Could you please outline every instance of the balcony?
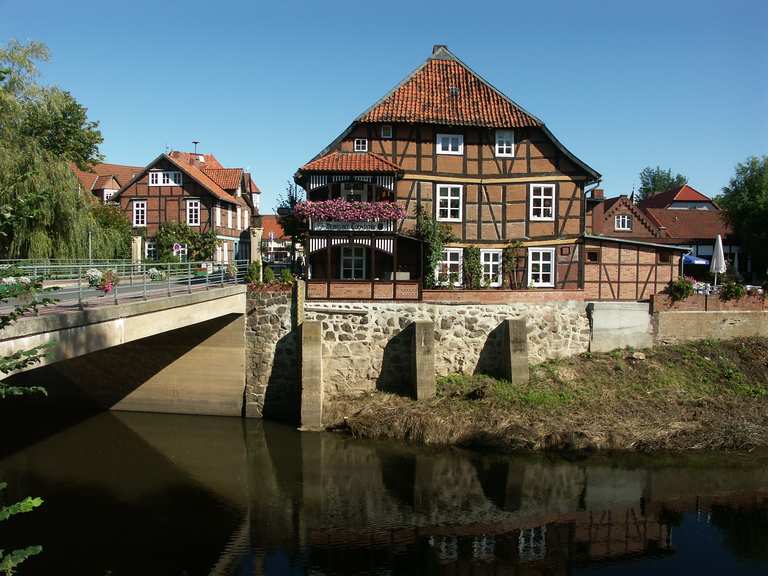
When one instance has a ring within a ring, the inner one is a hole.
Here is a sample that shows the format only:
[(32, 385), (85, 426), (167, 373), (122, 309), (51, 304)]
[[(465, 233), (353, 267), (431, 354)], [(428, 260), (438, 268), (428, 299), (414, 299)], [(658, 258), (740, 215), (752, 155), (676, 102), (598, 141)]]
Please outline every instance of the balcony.
[(301, 202), (294, 207), (294, 214), (299, 220), (306, 221), (311, 232), (341, 232), (392, 233), (396, 232), (396, 222), (405, 217), (405, 212), (396, 202), (382, 201), (377, 202), (357, 201), (350, 201), (342, 199)]

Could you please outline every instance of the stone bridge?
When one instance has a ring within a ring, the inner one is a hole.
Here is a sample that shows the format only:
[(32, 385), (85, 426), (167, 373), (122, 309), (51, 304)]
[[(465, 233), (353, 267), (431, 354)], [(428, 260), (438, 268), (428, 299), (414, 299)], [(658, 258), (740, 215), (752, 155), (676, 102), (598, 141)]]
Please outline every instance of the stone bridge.
[(230, 285), (191, 293), (144, 301), (125, 303), (72, 312), (48, 313), (20, 319), (0, 333), (0, 356), (40, 346), (51, 346), (48, 355), (38, 364), (10, 377), (7, 383), (42, 384), (52, 393), (75, 388), (103, 407), (124, 410), (241, 416), (245, 383), (245, 327), (246, 285)]

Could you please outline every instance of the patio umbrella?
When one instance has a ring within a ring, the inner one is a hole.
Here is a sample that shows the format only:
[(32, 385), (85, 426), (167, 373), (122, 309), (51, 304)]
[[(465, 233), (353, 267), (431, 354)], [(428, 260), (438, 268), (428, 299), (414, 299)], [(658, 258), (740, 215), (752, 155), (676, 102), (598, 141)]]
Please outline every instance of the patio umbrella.
[(714, 249), (710, 264), (710, 272), (715, 273), (715, 278), (714, 285), (717, 286), (717, 275), (726, 272), (726, 264), (724, 256), (721, 236), (719, 233), (716, 238)]

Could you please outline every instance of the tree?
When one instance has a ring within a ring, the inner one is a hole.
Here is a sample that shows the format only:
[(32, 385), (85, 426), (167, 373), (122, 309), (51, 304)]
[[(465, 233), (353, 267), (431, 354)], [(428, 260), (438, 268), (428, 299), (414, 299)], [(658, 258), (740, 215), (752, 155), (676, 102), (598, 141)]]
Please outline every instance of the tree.
[(736, 166), (735, 174), (731, 179), (729, 185), (723, 188), (723, 194), (718, 200), (725, 213), (725, 217), (732, 227), (742, 246), (752, 259), (753, 269), (761, 277), (766, 275), (768, 264), (768, 207), (768, 156), (758, 157), (754, 156)]
[(640, 181), (640, 186), (638, 192), (640, 200), (644, 200), (654, 195), (674, 187), (681, 186), (687, 182), (687, 178), (681, 174), (673, 175), (671, 169), (663, 169), (659, 166), (652, 168), (649, 166), (641, 170), (639, 175)]
[(12, 40), (6, 47), (0, 47), (0, 258), (84, 258), (88, 255), (89, 237), (95, 258), (126, 258), (130, 253), (130, 231), (127, 236), (125, 223), (112, 216), (106, 217), (81, 191), (79, 182), (68, 166), (69, 161), (83, 168), (89, 163), (101, 160), (97, 145), (103, 141), (96, 122), (88, 121), (85, 109), (68, 93), (56, 87), (42, 86), (36, 82), (37, 62), (48, 60), (48, 48), (37, 42), (22, 44)]
[[(427, 214), (422, 205), (417, 206), (417, 220), (415, 232), (417, 237), (422, 240), (424, 248), (423, 277), (423, 284), (425, 288), (433, 288), (437, 285), (437, 281), (435, 277), (435, 272), (440, 264), (445, 244), (455, 239), (449, 227), (436, 221)], [(449, 286), (453, 284), (448, 278)]]
[(307, 222), (296, 217), (294, 213), (294, 207), (303, 200), (301, 190), (298, 185), (288, 180), (286, 188), (285, 194), (278, 197), (278, 204), (276, 210), (278, 214), (278, 222), (282, 228), (285, 235), (291, 238), (291, 261), (294, 267), (296, 266), (296, 244), (304, 242), (308, 229)]

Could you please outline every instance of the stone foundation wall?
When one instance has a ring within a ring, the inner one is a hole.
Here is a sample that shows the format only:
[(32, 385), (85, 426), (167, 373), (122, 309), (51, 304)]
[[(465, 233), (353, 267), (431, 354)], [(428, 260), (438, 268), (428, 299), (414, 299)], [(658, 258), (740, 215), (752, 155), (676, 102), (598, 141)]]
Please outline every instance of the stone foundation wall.
[(435, 327), (435, 361), (437, 373), (442, 375), (454, 372), (499, 374), (501, 370), (504, 356), (502, 350), (503, 320), (525, 318), (528, 326), (528, 346), (531, 363), (536, 363), (547, 359), (575, 355), (588, 350), (590, 337), (589, 323), (584, 302), (569, 302), (458, 305), (423, 303), (307, 303), (304, 310), (306, 320), (319, 320), (322, 324), (323, 358), (323, 373), (325, 393), (331, 395), (363, 392), (375, 389), (404, 393), (410, 391), (410, 335), (403, 330), (415, 320), (431, 320)]
[(290, 290), (249, 291), (247, 301), (245, 417), (260, 417), (297, 422), (299, 401), (299, 339), (292, 313), (292, 294)]

